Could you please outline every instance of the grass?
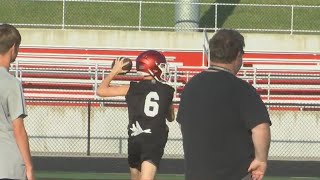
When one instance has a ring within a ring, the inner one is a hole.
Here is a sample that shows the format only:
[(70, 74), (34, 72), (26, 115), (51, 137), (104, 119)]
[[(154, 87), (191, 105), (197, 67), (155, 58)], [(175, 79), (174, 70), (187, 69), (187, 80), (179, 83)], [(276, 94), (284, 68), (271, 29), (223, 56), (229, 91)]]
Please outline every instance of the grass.
[[(138, 27), (139, 25), (147, 27), (169, 27), (173, 28), (175, 25), (175, 8), (174, 4), (164, 4), (142, 3), (141, 12), (141, 21), (139, 21), (140, 12), (139, 3), (90, 2), (74, 2), (66, 1), (65, 14), (63, 19), (63, 1), (8, 0), (0, 0), (0, 22), (19, 24), (47, 24), (56, 25), (52, 27), (60, 28), (63, 23), (68, 26), (74, 28), (78, 25), (89, 26), (113, 26), (117, 29), (128, 29), (128, 26)], [(290, 30), (291, 26), (291, 7), (279, 7), (235, 6), (218, 6), (218, 19), (217, 23), (218, 27), (230, 28), (253, 29), (277, 29)], [(293, 24), (293, 28), (297, 30), (320, 30), (320, 7), (302, 7), (300, 8), (294, 8)], [(288, 1), (268, 0), (200, 0), (201, 3), (223, 3), (221, 2), (240, 4), (262, 4), (285, 5), (297, 5), (320, 6), (319, 0), (292, 0)], [(200, 6), (200, 27), (212, 28), (215, 27), (215, 7), (209, 4)], [(175, 0), (157, 0), (164, 2), (175, 2)]]
[[(38, 180), (58, 180), (56, 179), (63, 180), (103, 180), (101, 179), (108, 180), (122, 180), (129, 179), (129, 174), (125, 173), (90, 173), (70, 172), (53, 172), (41, 171), (43, 172), (38, 172), (37, 171), (36, 176)], [(320, 180), (320, 177), (265, 177), (264, 180)], [(178, 174), (158, 174), (156, 178), (156, 180), (183, 180), (185, 176)]]

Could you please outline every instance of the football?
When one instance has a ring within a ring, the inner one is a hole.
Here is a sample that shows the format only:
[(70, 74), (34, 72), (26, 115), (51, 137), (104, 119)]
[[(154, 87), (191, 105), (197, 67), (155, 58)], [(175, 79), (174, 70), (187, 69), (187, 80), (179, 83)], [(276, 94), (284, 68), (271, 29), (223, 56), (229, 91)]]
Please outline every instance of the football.
[[(127, 73), (130, 72), (131, 68), (132, 70), (132, 60), (130, 58), (124, 57), (120, 57), (116, 59), (121, 60), (124, 62), (122, 63), (127, 63), (126, 65), (122, 67), (122, 71), (123, 70), (120, 74), (119, 72), (120, 76), (122, 73), (122, 75)], [(115, 59), (112, 63), (111, 67), (112, 69), (115, 63)]]

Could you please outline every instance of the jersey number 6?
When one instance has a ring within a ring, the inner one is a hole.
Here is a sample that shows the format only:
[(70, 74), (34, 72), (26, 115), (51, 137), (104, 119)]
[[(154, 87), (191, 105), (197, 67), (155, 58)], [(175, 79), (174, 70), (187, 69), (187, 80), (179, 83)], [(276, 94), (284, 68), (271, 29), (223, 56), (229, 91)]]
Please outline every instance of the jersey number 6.
[(145, 114), (150, 117), (153, 117), (157, 115), (159, 110), (159, 105), (156, 101), (160, 100), (159, 99), (159, 96), (157, 92), (150, 92), (146, 97), (145, 101), (144, 110)]

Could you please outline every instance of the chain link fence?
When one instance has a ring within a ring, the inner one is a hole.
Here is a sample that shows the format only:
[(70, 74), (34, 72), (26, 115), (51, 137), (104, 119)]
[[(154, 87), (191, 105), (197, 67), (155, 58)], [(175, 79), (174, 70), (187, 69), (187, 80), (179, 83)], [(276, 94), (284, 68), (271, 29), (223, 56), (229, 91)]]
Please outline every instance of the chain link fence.
[(215, 31), (222, 28), (232, 28), (244, 32), (254, 32), (301, 33), (320, 33), (320, 6), (315, 3), (316, 6), (290, 5), (253, 4), (229, 3), (220, 3), (221, 1), (188, 0), (146, 1), (128, 1), (120, 0), (116, 1), (108, 0), (10, 0), (0, 0), (0, 23), (10, 23), (19, 27), (46, 28), (54, 28), (63, 29), (67, 28), (86, 29), (104, 29), (127, 30), (151, 30), (174, 31), (202, 31), (206, 29), (210, 31)]
[[(120, 100), (77, 100), (27, 99), (28, 109), (29, 115), (25, 121), (30, 140), (30, 145), (33, 156), (101, 157), (127, 157), (127, 126), (128, 122), (126, 102)], [(267, 104), (272, 122), (272, 142), (270, 152), (270, 159), (281, 160), (320, 160), (320, 133), (319, 129), (320, 123), (320, 104), (277, 104)], [(164, 158), (183, 158), (182, 136), (177, 122), (168, 123), (170, 129), (169, 138), (165, 150)]]

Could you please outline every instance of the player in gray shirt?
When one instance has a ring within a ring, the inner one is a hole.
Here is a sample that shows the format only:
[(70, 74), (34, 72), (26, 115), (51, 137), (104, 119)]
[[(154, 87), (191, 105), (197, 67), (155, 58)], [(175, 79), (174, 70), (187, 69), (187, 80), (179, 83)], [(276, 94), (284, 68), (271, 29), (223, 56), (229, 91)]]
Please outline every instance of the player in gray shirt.
[(27, 115), (22, 87), (20, 81), (13, 76), (8, 72), (10, 63), (15, 61), (18, 53), (21, 40), (21, 36), (18, 30), (13, 26), (6, 24), (1, 24), (0, 27), (0, 179), (35, 180), (31, 158), (28, 137), (25, 129), (23, 120)]

